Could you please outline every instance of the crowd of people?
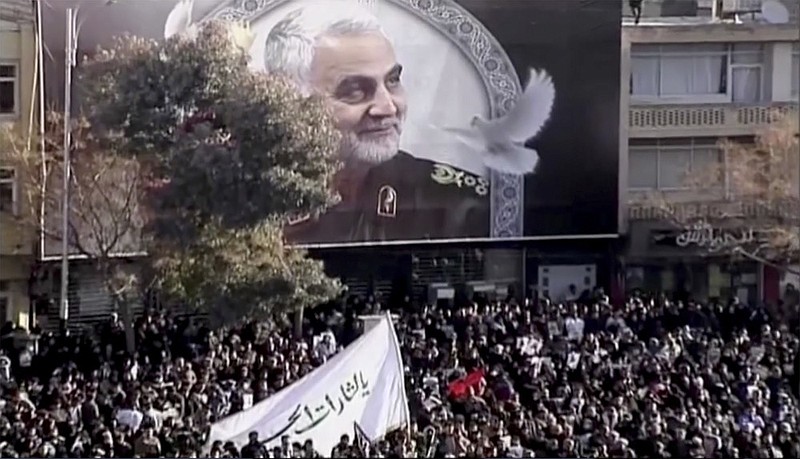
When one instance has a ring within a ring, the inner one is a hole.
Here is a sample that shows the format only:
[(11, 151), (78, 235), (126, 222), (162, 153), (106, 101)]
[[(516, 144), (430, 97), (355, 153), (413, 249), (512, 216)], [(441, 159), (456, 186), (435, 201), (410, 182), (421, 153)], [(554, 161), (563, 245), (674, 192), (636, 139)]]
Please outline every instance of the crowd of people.
[[(480, 300), (463, 304), (398, 304), (393, 310), (404, 360), (412, 425), (366, 446), (350, 434), (332, 451), (316, 451), (312, 441), (267, 448), (254, 436), (250, 445), (215, 443), (205, 450), (209, 423), (259, 402), (299, 379), (359, 336), (362, 327), (357, 315), (381, 308), (372, 301), (350, 301), (322, 307), (307, 315), (303, 339), (293, 337), (291, 321), (251, 322), (215, 331), (190, 318), (175, 319), (163, 312), (148, 312), (135, 323), (136, 353), (127, 353), (125, 331), (116, 317), (94, 335), (42, 335), (36, 352), (3, 339), (0, 457), (392, 457), (688, 457), (707, 458), (800, 457), (800, 438), (796, 430), (798, 415), (798, 332), (789, 323), (774, 321), (765, 308), (731, 303), (671, 302), (665, 298), (634, 295), (623, 305), (613, 306), (601, 292), (584, 301), (555, 304), (546, 299), (525, 302)], [(452, 390), (454, 381), (462, 383), (459, 391)]]

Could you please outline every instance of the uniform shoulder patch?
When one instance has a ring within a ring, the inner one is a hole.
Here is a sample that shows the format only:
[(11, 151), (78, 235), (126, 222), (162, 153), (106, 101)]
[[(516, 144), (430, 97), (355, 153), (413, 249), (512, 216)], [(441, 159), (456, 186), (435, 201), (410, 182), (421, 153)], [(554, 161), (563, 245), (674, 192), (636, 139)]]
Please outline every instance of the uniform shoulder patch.
[(430, 177), (435, 182), (441, 185), (454, 186), (461, 188), (472, 189), (478, 196), (484, 196), (488, 194), (489, 188), (489, 182), (486, 178), (476, 175), (446, 164), (438, 163), (434, 163)]

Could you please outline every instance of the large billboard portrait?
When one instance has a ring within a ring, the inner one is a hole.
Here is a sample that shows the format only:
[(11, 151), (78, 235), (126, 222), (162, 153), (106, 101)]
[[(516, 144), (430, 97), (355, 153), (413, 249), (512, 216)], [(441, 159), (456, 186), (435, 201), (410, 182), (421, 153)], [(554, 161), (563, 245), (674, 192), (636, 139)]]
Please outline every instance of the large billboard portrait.
[[(280, 74), (294, 82), (300, 91), (323, 96), (343, 137), (338, 150), (344, 165), (335, 182), (341, 201), (318, 218), (298, 216), (287, 223), (286, 236), (293, 243), (312, 246), (439, 241), (611, 235), (617, 234), (619, 110), (619, 73), (621, 2), (598, 0), (172, 0), (174, 7), (161, 18), (165, 38), (192, 24), (213, 18), (247, 22), (255, 36), (250, 52), (252, 70)], [(151, 25), (157, 18), (152, 10), (146, 21)]]

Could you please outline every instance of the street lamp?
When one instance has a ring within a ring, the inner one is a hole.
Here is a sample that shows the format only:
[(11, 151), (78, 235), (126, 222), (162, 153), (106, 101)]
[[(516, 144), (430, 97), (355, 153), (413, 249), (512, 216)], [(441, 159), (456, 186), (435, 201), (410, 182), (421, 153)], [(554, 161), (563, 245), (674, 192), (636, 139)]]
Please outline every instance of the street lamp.
[[(65, 328), (69, 317), (68, 287), (69, 275), (69, 220), (70, 202), (69, 197), (71, 174), (71, 123), (73, 70), (77, 63), (76, 57), (77, 53), (78, 37), (86, 18), (77, 23), (77, 19), (81, 4), (74, 8), (67, 8), (66, 14), (65, 61), (64, 96), (63, 129), (63, 181), (62, 185), (61, 258), (61, 282), (59, 312), (59, 318)], [(105, 6), (114, 4), (118, 0), (107, 0)]]
[(68, 8), (66, 14), (65, 61), (63, 132), (63, 179), (62, 188), (61, 269), (61, 285), (59, 309), (59, 318), (65, 328), (69, 317), (68, 287), (69, 273), (69, 199), (71, 168), (71, 109), (72, 71), (75, 65), (77, 49), (77, 39), (76, 17), (78, 9)]

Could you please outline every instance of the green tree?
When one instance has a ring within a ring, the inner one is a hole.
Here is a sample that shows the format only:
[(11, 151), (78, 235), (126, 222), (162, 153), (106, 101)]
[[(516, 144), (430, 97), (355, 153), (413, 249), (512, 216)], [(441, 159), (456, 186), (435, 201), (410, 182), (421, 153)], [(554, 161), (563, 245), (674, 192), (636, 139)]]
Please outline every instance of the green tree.
[(339, 293), (339, 282), (326, 277), (321, 264), (305, 258), (305, 253), (283, 244), (282, 225), (293, 214), (317, 214), (336, 201), (330, 185), (339, 166), (336, 158), (339, 135), (321, 100), (302, 96), (288, 81), (248, 68), (248, 57), (234, 38), (239, 30), (221, 22), (205, 24), (195, 37), (180, 36), (161, 42), (132, 37), (118, 38), (110, 49), (101, 50), (84, 64), (81, 76), (93, 125), (110, 150), (137, 158), (151, 178), (147, 202), (151, 257), (167, 297), (204, 309), (225, 320), (313, 306)]
[(216, 323), (232, 322), (242, 317), (260, 316), (265, 311), (282, 311), (288, 305), (313, 306), (326, 301), (340, 293), (339, 284), (324, 275), (322, 263), (307, 257), (303, 250), (286, 248), (280, 226), (269, 220), (253, 227), (240, 230), (226, 230), (218, 225), (208, 226), (184, 253), (191, 253), (190, 257), (170, 256), (158, 258), (158, 269), (162, 276), (163, 284), (169, 297), (182, 299), (190, 306), (207, 309)]

